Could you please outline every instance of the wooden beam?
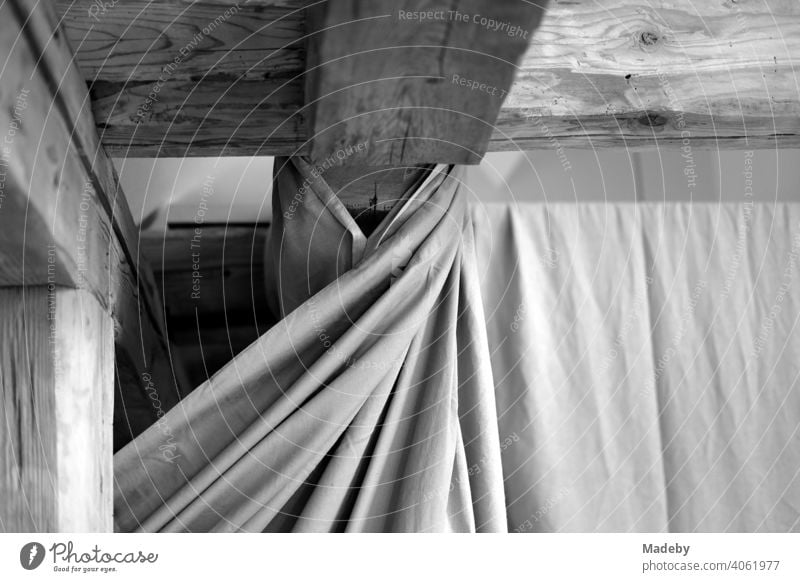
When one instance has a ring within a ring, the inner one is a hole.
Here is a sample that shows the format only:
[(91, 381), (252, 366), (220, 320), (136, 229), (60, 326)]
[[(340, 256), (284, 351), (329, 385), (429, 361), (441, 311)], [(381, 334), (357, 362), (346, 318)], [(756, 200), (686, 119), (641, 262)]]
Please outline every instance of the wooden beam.
[[(682, 131), (691, 131), (692, 147), (800, 147), (800, 85), (794, 72), (800, 57), (800, 4), (791, 0), (750, 0), (707, 2), (696, 0), (615, 0), (603, 3), (579, 0), (551, 3), (519, 68), (517, 81), (491, 130), (490, 151), (533, 148), (683, 145)], [(92, 99), (104, 143), (117, 155), (293, 155), (304, 152), (308, 127), (300, 77), (306, 65), (302, 44), (306, 25), (297, 1), (267, 7), (252, 1), (201, 39), (176, 68), (169, 65), (209, 22), (214, 22), (232, 3), (217, 0), (179, 4), (165, 0), (127, 0), (90, 19), (93, 0), (58, 0), (64, 23), (92, 89)], [(157, 99), (148, 101), (164, 67), (169, 67)], [(405, 95), (390, 95), (382, 106), (406, 104)], [(140, 117), (136, 111), (147, 104), (148, 114)], [(431, 42), (443, 42), (433, 31)], [(428, 74), (424, 60), (418, 68)]]
[[(110, 532), (112, 528), (112, 432), (113, 322), (103, 306), (89, 292), (58, 287), (53, 283), (46, 285), (0, 289), (0, 337), (5, 338), (0, 347), (0, 391), (3, 413), (0, 417), (0, 532)], [(55, 265), (56, 254), (53, 248), (51, 259)]]
[(644, 3), (634, 0), (617, 0), (605, 3), (582, 1), (552, 5), (521, 64), (521, 71), (497, 122), (490, 149), (497, 150), (572, 147), (692, 146), (697, 147), (800, 147), (800, 81), (794, 69), (800, 64), (800, 3), (784, 0), (702, 2), (695, 0), (662, 0)]
[[(126, 401), (151, 392), (154, 382), (163, 410), (177, 403), (182, 372), (173, 365), (163, 327), (163, 314), (148, 265), (138, 257), (138, 234), (111, 163), (97, 136), (84, 80), (72, 61), (72, 52), (48, 3), (31, 0), (12, 0), (0, 6), (0, 47), (6, 58), (0, 90), (0, 131), (4, 131), (0, 192), (0, 286), (56, 284), (60, 286), (85, 289), (114, 317), (119, 379), (127, 378), (115, 410), (115, 432), (120, 447), (133, 436), (133, 429), (124, 422)], [(148, 402), (153, 422), (159, 412)], [(52, 247), (56, 260), (50, 262)]]
[(431, 162), (478, 163), (486, 150), (491, 129), (515, 75), (516, 65), (542, 15), (542, 3), (456, 0), (446, 6), (425, 0), (375, 0), (342, 0), (317, 4), (307, 10), (308, 54), (306, 65), (306, 101), (308, 109), (312, 159), (320, 161), (344, 151), (348, 164), (366, 161), (373, 165), (400, 165)]
[(112, 156), (268, 155), (298, 151), (306, 141), (304, 117), (300, 110), (303, 101), (302, 80), (304, 57), (302, 42), (304, 17), (301, 3), (289, 1), (275, 3), (253, 0), (245, 3), (220, 0), (187, 3), (162, 0), (127, 0), (101, 10), (95, 0), (56, 0), (90, 90), (99, 134)]

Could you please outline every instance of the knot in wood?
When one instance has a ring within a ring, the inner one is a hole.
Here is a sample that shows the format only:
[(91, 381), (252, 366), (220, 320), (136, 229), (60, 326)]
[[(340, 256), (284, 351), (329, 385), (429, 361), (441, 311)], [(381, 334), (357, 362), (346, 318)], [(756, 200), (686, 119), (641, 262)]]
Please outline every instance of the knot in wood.
[(667, 124), (668, 120), (667, 117), (656, 112), (647, 112), (638, 118), (639, 123), (645, 126), (654, 127), (661, 127)]
[(650, 30), (646, 30), (641, 32), (638, 36), (638, 42), (640, 46), (646, 50), (651, 49), (658, 45), (660, 42), (662, 37), (658, 31)]

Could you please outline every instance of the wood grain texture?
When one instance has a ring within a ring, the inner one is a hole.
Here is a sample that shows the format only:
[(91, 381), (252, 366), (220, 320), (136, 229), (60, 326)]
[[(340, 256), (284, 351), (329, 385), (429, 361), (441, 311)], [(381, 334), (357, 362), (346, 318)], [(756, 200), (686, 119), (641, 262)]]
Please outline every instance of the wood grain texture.
[(800, 61), (800, 3), (783, 0), (757, 0), (710, 2), (687, 0), (660, 0), (644, 4), (630, 0), (620, 0), (602, 5), (586, 1), (553, 3), (521, 64), (521, 69), (492, 135), (492, 149), (673, 145), (683, 147), (685, 137), (696, 147), (791, 147), (800, 144), (800, 102), (796, 67)]
[[(0, 127), (10, 128), (3, 143), (5, 170), (0, 206), (0, 286), (54, 284), (85, 289), (115, 318), (117, 351), (127, 355), (119, 361), (130, 368), (126, 374), (140, 379), (132, 389), (138, 390), (144, 373), (157, 378), (166, 408), (179, 400), (178, 388), (185, 376), (171, 358), (163, 326), (163, 314), (149, 267), (138, 257), (138, 234), (111, 162), (101, 145), (90, 109), (91, 103), (85, 82), (72, 61), (72, 52), (48, 4), (31, 0), (15, 0), (0, 7), (0, 43), (8, 57), (0, 90)], [(120, 398), (117, 406), (124, 408), (126, 398)], [(54, 261), (49, 263), (52, 244)]]
[[(55, 107), (50, 85), (37, 69), (41, 54), (31, 44), (30, 35), (22, 33), (17, 15), (12, 13), (13, 4), (5, 3), (2, 8), (0, 23), (0, 52), (8, 56), (0, 87), (0, 123), (3, 153), (2, 205), (0, 209), (0, 239), (4, 251), (0, 267), (0, 285), (43, 284), (48, 280), (48, 245), (55, 244), (58, 258), (55, 265), (55, 283), (74, 287), (81, 280), (88, 286), (98, 291), (107, 286), (107, 274), (99, 270), (88, 270), (87, 264), (101, 263), (110, 237), (110, 229), (83, 173), (71, 141), (68, 126)], [(80, 219), (97, 243), (78, 246), (77, 233)], [(54, 196), (53, 192), (62, 192), (61, 196)]]
[(90, 84), (100, 79), (107, 81), (132, 82), (157, 79), (166, 71), (170, 79), (189, 80), (197, 76), (197, 71), (259, 81), (295, 73), (303, 68), (302, 46), (298, 41), (298, 31), (302, 29), (303, 15), (301, 10), (258, 6), (254, 3), (182, 2), (131, 0), (109, 7), (106, 12), (99, 12), (97, 4), (88, 0), (58, 0), (56, 4), (62, 13), (73, 46), (80, 56), (80, 67)]
[[(62, 289), (56, 295), (55, 340), (54, 344), (55, 366), (55, 421), (58, 482), (58, 531), (94, 532), (108, 532), (112, 531), (113, 463), (112, 422), (114, 395), (114, 325), (111, 317), (90, 293), (80, 290)], [(32, 317), (44, 317), (42, 309), (33, 313)]]
[(91, 91), (94, 111), (102, 141), (114, 155), (155, 156), (219, 155), (261, 154), (268, 155), (300, 149), (306, 141), (303, 113), (302, 72), (305, 58), (302, 42), (304, 17), (300, 2), (265, 3), (261, 2), (236, 3), (216, 0), (200, 2), (133, 0), (117, 4), (102, 13), (92, 0), (58, 0), (57, 5)]
[(91, 88), (94, 111), (103, 142), (112, 155), (123, 157), (176, 157), (214, 155), (272, 155), (288, 152), (295, 154), (304, 153), (305, 135), (304, 117), (299, 111), (303, 97), (301, 79), (266, 79), (255, 82), (233, 76), (227, 78), (221, 74), (197, 80), (169, 80), (159, 87), (157, 99), (152, 98), (158, 81), (116, 82), (97, 81)]
[(32, 288), (0, 288), (0, 337), (4, 338), (0, 352), (0, 385), (3, 414), (0, 418), (0, 455), (2, 462), (0, 473), (0, 529), (5, 532), (42, 531), (55, 531), (58, 522), (56, 437), (52, 429), (55, 422), (55, 374), (50, 338), (50, 324), (43, 315), (47, 313), (47, 287)]
[(0, 337), (15, 339), (3, 342), (0, 352), (0, 385), (4, 413), (0, 420), (0, 464), (2, 471), (0, 490), (0, 529), (7, 532), (42, 531), (106, 532), (112, 529), (112, 446), (113, 324), (109, 315), (92, 294), (85, 291), (62, 288), (52, 285), (0, 289)]
[[(372, 165), (399, 165), (430, 162), (477, 163), (485, 153), (492, 127), (514, 76), (516, 64), (543, 12), (538, 4), (523, 2), (494, 2), (490, 0), (454, 0), (445, 8), (438, 2), (422, 0), (363, 2), (359, 0), (320, 3), (307, 11), (308, 55), (306, 66), (306, 91), (312, 159), (319, 161), (341, 150), (366, 144), (366, 153), (349, 156), (345, 163), (368, 163)], [(495, 31), (490, 22), (499, 24)]]
[[(517, 80), (495, 123), (490, 123), (489, 150), (583, 147), (683, 146), (682, 132), (689, 130), (693, 147), (800, 147), (798, 116), (800, 85), (795, 72), (800, 56), (800, 4), (792, 0), (722, 0), (713, 3), (694, 0), (552, 1), (519, 67)], [(306, 152), (307, 114), (298, 80), (306, 66), (302, 43), (305, 21), (296, 4), (263, 7), (243, 6), (236, 19), (222, 25), (170, 74), (150, 117), (136, 123), (137, 113), (155, 84), (156, 72), (170, 63), (208, 18), (230, 4), (217, 0), (190, 4), (141, 0), (119, 3), (96, 23), (86, 17), (91, 0), (59, 0), (68, 34), (92, 88), (92, 97), (104, 143), (122, 156), (249, 154), (290, 155)], [(399, 90), (386, 93), (384, 105), (394, 113), (376, 132), (391, 132), (410, 124), (405, 115), (417, 104), (413, 93)], [(422, 56), (402, 72), (430, 75), (430, 59)], [(370, 27), (365, 36), (351, 35), (355, 45), (377, 36), (378, 27)], [(347, 142), (351, 138), (337, 126), (327, 132)], [(442, 42), (442, 30), (434, 25), (429, 42)], [(333, 120), (344, 119), (347, 108), (330, 113)], [(435, 138), (447, 135), (447, 128), (436, 128)], [(485, 97), (472, 95), (476, 108)], [(368, 111), (355, 102), (356, 114)], [(229, 70), (233, 73), (221, 81), (218, 76)], [(275, 92), (277, 81), (289, 84)], [(389, 8), (396, 14), (402, 3)], [(447, 161), (430, 157), (423, 162)], [(410, 34), (401, 27), (394, 34)], [(233, 96), (224, 92), (230, 83)]]

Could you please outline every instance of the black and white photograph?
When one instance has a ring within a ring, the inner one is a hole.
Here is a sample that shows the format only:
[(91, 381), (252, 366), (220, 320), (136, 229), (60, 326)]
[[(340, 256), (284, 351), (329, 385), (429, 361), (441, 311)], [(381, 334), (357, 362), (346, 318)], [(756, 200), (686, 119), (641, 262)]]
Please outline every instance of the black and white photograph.
[(197, 577), (357, 580), (800, 580), (800, 1), (789, 0), (0, 0), (0, 579), (170, 580)]

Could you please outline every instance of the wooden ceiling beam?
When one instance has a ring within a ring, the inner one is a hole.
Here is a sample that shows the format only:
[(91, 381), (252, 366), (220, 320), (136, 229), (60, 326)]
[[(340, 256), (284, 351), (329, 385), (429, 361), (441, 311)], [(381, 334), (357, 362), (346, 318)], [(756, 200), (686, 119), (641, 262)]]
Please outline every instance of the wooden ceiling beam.
[(731, 148), (800, 147), (800, 3), (790, 0), (759, 0), (708, 2), (697, 0), (616, 0), (609, 2), (579, 1), (552, 5), (521, 64), (518, 78), (501, 112), (489, 149), (495, 150), (583, 147), (683, 147), (690, 142), (693, 147)]
[(270, 155), (294, 153), (305, 143), (302, 78), (305, 60), (303, 42), (305, 20), (301, 2), (287, 0), (283, 2), (212, 0), (200, 2), (177, 2), (169, 0), (130, 0), (108, 4), (106, 11), (99, 10), (96, 0), (56, 0), (65, 27), (89, 88), (99, 133), (108, 151), (115, 156), (151, 157), (162, 156)]
[[(698, 0), (617, 0), (600, 4), (592, 0), (551, 3), (520, 64), (517, 79), (491, 130), (489, 150), (658, 145), (681, 147), (688, 130), (694, 147), (800, 147), (800, 86), (795, 71), (800, 61), (800, 3), (790, 0), (702, 2)], [(307, 152), (308, 136), (343, 135), (359, 135), (349, 120), (328, 131), (308, 117), (331, 106), (336, 112), (336, 100), (305, 108), (303, 73), (306, 68), (304, 1), (241, 3), (235, 13), (219, 20), (235, 4), (228, 0), (209, 0), (188, 3), (165, 0), (126, 0), (89, 19), (93, 0), (57, 0), (68, 34), (88, 83), (103, 144), (115, 155), (145, 156), (290, 155)], [(400, 107), (410, 99), (405, 94), (385, 95), (385, 107)], [(410, 125), (398, 114), (379, 133)], [(430, 43), (444, 43), (440, 28), (429, 29)], [(351, 42), (391, 42), (369, 36), (378, 28)], [(427, 75), (429, 63), (423, 58), (415, 65)]]

